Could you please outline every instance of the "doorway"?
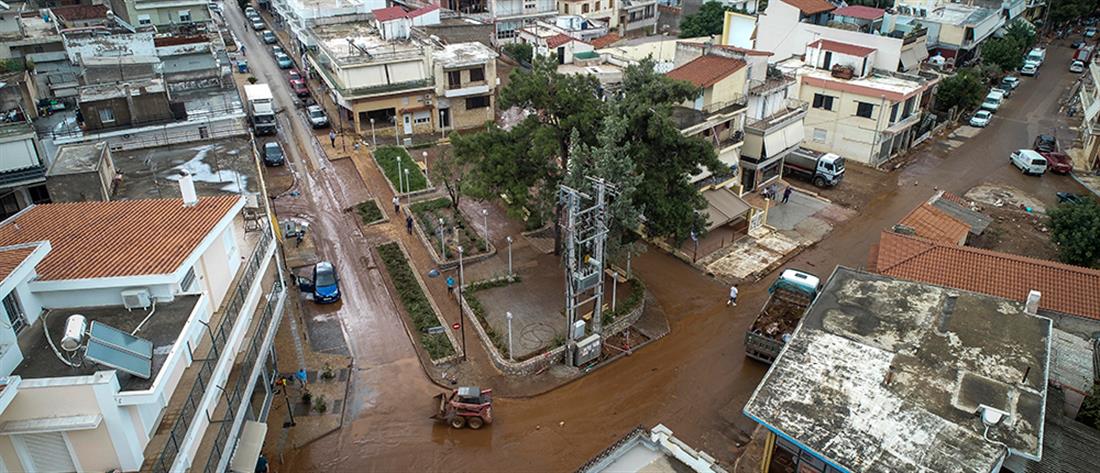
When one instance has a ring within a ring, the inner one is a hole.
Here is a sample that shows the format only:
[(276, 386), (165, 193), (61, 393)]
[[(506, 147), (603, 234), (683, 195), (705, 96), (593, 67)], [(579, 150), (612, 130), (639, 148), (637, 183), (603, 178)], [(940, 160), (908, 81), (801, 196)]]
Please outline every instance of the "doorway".
[(413, 119), (412, 114), (408, 113), (403, 113), (403, 122), (404, 134), (409, 135), (413, 134), (413, 125), (412, 127)]

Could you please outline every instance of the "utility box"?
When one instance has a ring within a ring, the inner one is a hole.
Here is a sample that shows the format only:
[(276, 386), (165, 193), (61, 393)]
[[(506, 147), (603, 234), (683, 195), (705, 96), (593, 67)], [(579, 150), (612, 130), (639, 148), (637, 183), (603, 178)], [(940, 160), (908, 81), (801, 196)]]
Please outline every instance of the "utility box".
[(576, 350), (574, 352), (574, 366), (581, 366), (598, 358), (602, 349), (601, 338), (599, 334), (593, 334), (577, 342)]
[(572, 336), (570, 338), (573, 340), (578, 340), (584, 337), (586, 326), (586, 322), (583, 320), (576, 320), (573, 324), (571, 328), (570, 328)]

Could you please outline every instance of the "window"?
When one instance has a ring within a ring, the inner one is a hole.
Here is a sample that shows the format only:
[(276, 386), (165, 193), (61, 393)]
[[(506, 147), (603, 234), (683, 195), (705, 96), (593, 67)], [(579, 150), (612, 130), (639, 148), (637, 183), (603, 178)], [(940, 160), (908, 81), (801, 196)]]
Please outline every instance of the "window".
[(461, 86), (461, 71), (448, 71), (447, 74), (448, 88), (457, 88)]
[(645, 18), (652, 18), (654, 15), (654, 7), (651, 5), (644, 8), (644, 14)]
[(431, 114), (427, 111), (420, 111), (414, 113), (414, 124), (421, 125), (430, 123)]
[(614, 0), (609, 0), (608, 3), (608, 9), (613, 9), (614, 7)]
[(913, 110), (915, 102), (915, 96), (907, 99), (904, 105), (904, 109), (903, 111), (902, 118), (908, 118), (911, 114)]
[(23, 468), (29, 471), (76, 471), (80, 469), (74, 460), (66, 434), (62, 432), (44, 432), (42, 433), (29, 433), (12, 436), (13, 444)]
[(181, 10), (179, 11), (178, 12), (178, 17), (180, 22), (192, 22), (190, 10)]
[(813, 108), (828, 110), (833, 110), (833, 105), (834, 97), (826, 95), (820, 94), (815, 93), (813, 99)]
[(599, 0), (597, 0), (595, 4), (595, 10), (598, 11), (601, 9), (601, 1)]
[(192, 266), (184, 276), (180, 283), (180, 290), (183, 292), (189, 292), (196, 279), (195, 269)]
[(139, 15), (138, 18), (138, 24), (141, 25), (148, 25), (152, 24), (150, 15)]
[(490, 107), (490, 96), (486, 95), (486, 96), (471, 97), (466, 99), (466, 109), (470, 110)]
[(861, 102), (856, 101), (857, 107), (856, 116), (867, 118), (871, 118), (874, 110), (874, 105), (869, 103)]
[(471, 82), (479, 82), (485, 80), (485, 73), (484, 68), (473, 68), (475, 69), (470, 69), (469, 74)]
[(51, 203), (52, 201), (49, 195), (47, 187), (44, 185), (40, 185), (27, 188), (27, 189), (31, 202), (37, 205), (42, 204)]
[(813, 141), (817, 143), (825, 143), (827, 139), (827, 130), (820, 128), (814, 128), (813, 133)]
[(582, 5), (582, 14), (585, 13), (589, 13), (589, 4), (586, 3)]
[(899, 104), (895, 103), (896, 104), (893, 104), (891, 108), (890, 123), (893, 123), (897, 121), (898, 107)]
[(101, 124), (112, 123), (115, 121), (115, 117), (113, 113), (113, 109), (109, 108), (103, 108), (99, 110), (99, 115)]
[(27, 321), (26, 316), (15, 292), (10, 292), (3, 300), (4, 309), (7, 313), (10, 324), (14, 332), (18, 335), (27, 325)]

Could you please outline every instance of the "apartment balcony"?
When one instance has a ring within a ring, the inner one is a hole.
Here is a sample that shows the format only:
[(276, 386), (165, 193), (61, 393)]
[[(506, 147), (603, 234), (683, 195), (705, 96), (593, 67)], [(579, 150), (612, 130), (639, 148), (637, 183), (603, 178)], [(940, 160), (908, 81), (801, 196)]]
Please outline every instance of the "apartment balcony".
[(42, 165), (2, 172), (0, 172), (0, 188), (4, 188), (16, 185), (38, 182), (44, 182), (47, 169)]
[(770, 94), (787, 88), (795, 82), (795, 78), (790, 75), (779, 73), (773, 73), (774, 69), (769, 68), (767, 76), (764, 80), (750, 80), (748, 94), (755, 96), (765, 96)]
[[(160, 422), (145, 448), (142, 470), (160, 473), (197, 468), (205, 465), (205, 459), (199, 459), (193, 454), (205, 439), (212, 415), (225, 396), (236, 391), (236, 386), (228, 383), (233, 367), (244, 359), (235, 355), (243, 350), (246, 357), (254, 353), (250, 345), (256, 344), (257, 327), (277, 325), (286, 293), (276, 276), (278, 269), (274, 260), (275, 242), (270, 228), (265, 226), (249, 258), (238, 271), (222, 304), (205, 325), (209, 336), (201, 338), (195, 346), (188, 345), (190, 364), (183, 373), (163, 412)], [(248, 325), (238, 324), (242, 319), (248, 320)], [(178, 462), (192, 462), (187, 465)]]
[(775, 113), (766, 117), (759, 119), (748, 118), (745, 125), (745, 129), (747, 133), (762, 135), (766, 135), (771, 133), (776, 129), (782, 128), (795, 121), (801, 121), (808, 109), (808, 103), (797, 99), (787, 98), (783, 108)]
[(745, 133), (745, 144), (742, 150), (741, 155), (747, 169), (755, 169), (756, 164), (763, 167), (781, 158), (800, 145), (804, 138), (803, 120), (808, 108), (808, 104), (800, 100), (792, 99), (785, 99), (784, 106), (776, 112), (766, 117), (758, 119), (748, 118), (744, 127)]
[(481, 81), (478, 83), (468, 83), (463, 86), (459, 85), (449, 85), (444, 91), (444, 96), (448, 98), (455, 98), (471, 96), (478, 96), (490, 93), (492, 89), (487, 82)]

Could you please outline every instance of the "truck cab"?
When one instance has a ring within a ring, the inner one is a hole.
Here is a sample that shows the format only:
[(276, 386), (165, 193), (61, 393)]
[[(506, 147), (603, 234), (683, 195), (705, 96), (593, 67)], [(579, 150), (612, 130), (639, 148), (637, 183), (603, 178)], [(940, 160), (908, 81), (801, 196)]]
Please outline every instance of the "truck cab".
[(784, 158), (784, 169), (786, 173), (800, 176), (810, 181), (817, 187), (831, 187), (839, 184), (845, 171), (844, 158), (832, 153), (822, 153), (802, 148), (798, 148)]

